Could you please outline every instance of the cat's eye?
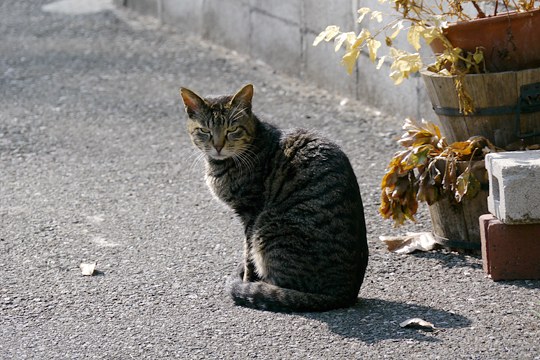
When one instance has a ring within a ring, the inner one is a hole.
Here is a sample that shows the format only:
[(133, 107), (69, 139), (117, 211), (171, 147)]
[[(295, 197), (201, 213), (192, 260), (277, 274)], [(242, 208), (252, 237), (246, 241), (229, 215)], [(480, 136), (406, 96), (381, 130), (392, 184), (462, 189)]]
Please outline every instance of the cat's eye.
[(203, 128), (197, 128), (197, 130), (196, 131), (201, 134), (207, 135), (211, 134), (211, 131), (209, 129)]
[(238, 139), (242, 137), (242, 128), (237, 126), (236, 126), (229, 128), (226, 133), (227, 138), (232, 139), (230, 140)]

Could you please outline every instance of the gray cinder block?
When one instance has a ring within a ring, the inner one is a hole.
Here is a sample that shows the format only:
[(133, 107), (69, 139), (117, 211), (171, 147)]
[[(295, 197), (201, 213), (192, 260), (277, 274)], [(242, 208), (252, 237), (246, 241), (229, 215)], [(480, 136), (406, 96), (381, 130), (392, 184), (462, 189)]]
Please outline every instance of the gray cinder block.
[(488, 207), (489, 211), (505, 224), (513, 224), (540, 223), (540, 151), (526, 151), (506, 152), (487, 154), (485, 160), (488, 173), (490, 186), (488, 200)]

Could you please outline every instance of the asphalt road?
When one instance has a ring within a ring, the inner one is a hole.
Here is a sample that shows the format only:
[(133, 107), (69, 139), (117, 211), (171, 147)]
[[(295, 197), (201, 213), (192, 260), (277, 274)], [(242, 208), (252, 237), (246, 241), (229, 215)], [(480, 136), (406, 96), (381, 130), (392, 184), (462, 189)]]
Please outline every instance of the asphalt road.
[[(130, 14), (109, 11), (83, 15), (48, 14), (40, 10), (45, 1), (1, 0), (0, 11), (0, 359), (255, 359), (540, 359), (540, 281), (494, 282), (484, 276), (480, 258), (441, 251), (403, 256), (390, 253), (380, 243), (378, 236), (431, 228), (424, 210), (417, 223), (398, 230), (378, 216), (379, 182), (395, 145), (402, 121), (360, 103), (343, 99), (272, 71), (271, 67), (167, 28), (157, 27)], [(311, 127), (336, 140), (350, 156), (364, 196), (371, 257), (359, 304), (353, 308), (322, 313), (280, 314), (235, 307), (223, 291), (224, 280), (241, 257), (242, 229), (232, 213), (212, 198), (202, 180), (203, 166), (185, 134), (178, 89), (185, 85), (203, 94), (232, 92), (249, 81), (255, 85), (254, 111), (263, 118), (284, 127)], [(413, 317), (423, 318), (439, 328), (433, 332), (400, 328), (399, 323)], [(82, 276), (79, 265), (83, 262), (97, 262), (96, 276)]]

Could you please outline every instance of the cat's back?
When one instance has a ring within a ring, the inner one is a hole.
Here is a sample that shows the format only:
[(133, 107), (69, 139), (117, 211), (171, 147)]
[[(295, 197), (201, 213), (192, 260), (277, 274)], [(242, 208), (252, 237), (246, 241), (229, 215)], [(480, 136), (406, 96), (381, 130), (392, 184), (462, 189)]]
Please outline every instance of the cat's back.
[(281, 135), (280, 144), (280, 148), (287, 160), (297, 163), (304, 161), (325, 161), (329, 157), (339, 157), (346, 156), (336, 144), (330, 140), (315, 132), (301, 128), (296, 128), (294, 129), (284, 130)]
[(362, 206), (359, 188), (353, 169), (348, 158), (338, 145), (318, 133), (303, 129), (284, 130), (279, 141), (279, 146), (273, 160), (272, 168), (274, 172), (268, 181), (284, 186), (278, 188), (272, 185), (273, 190), (284, 192), (280, 194), (274, 194), (274, 198), (285, 198), (293, 195), (292, 201), (298, 200), (299, 196), (306, 196), (323, 201), (332, 197), (337, 202), (347, 197), (349, 206), (353, 202), (359, 202), (358, 206)]
[[(363, 206), (357, 180), (348, 158), (338, 145), (319, 134), (301, 129), (282, 132), (279, 149), (276, 153), (271, 174), (266, 180), (267, 202), (255, 225), (257, 238), (269, 258), (281, 258), (279, 265), (274, 264), (274, 269), (285, 269), (294, 264), (298, 271), (285, 271), (277, 270), (276, 283), (283, 287), (298, 288), (311, 293), (340, 294), (347, 298), (355, 299), (365, 272), (368, 254)], [(299, 285), (296, 279), (311, 279)]]
[(272, 174), (266, 179), (267, 198), (266, 209), (272, 214), (283, 220), (282, 225), (288, 225), (307, 234), (315, 234), (313, 230), (318, 230), (322, 238), (326, 238), (329, 234), (342, 234), (344, 242), (350, 242), (352, 238), (357, 238), (365, 239), (365, 227), (363, 207), (358, 183), (352, 167), (348, 158), (338, 145), (321, 135), (304, 129), (296, 129), (282, 132), (279, 146), (272, 165)]

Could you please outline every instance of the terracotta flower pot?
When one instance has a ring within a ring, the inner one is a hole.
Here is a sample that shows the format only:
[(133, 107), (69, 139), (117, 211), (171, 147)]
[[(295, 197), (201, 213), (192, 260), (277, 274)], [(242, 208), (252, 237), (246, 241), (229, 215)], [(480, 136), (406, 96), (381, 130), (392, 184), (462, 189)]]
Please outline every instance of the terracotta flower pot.
[[(477, 47), (482, 47), (487, 70), (491, 72), (514, 71), (540, 67), (540, 9), (530, 11), (522, 12), (511, 12), (503, 13), (493, 16), (450, 24), (444, 33), (453, 46), (474, 53)], [(435, 53), (441, 53), (444, 49), (441, 42), (433, 41), (430, 46)]]

